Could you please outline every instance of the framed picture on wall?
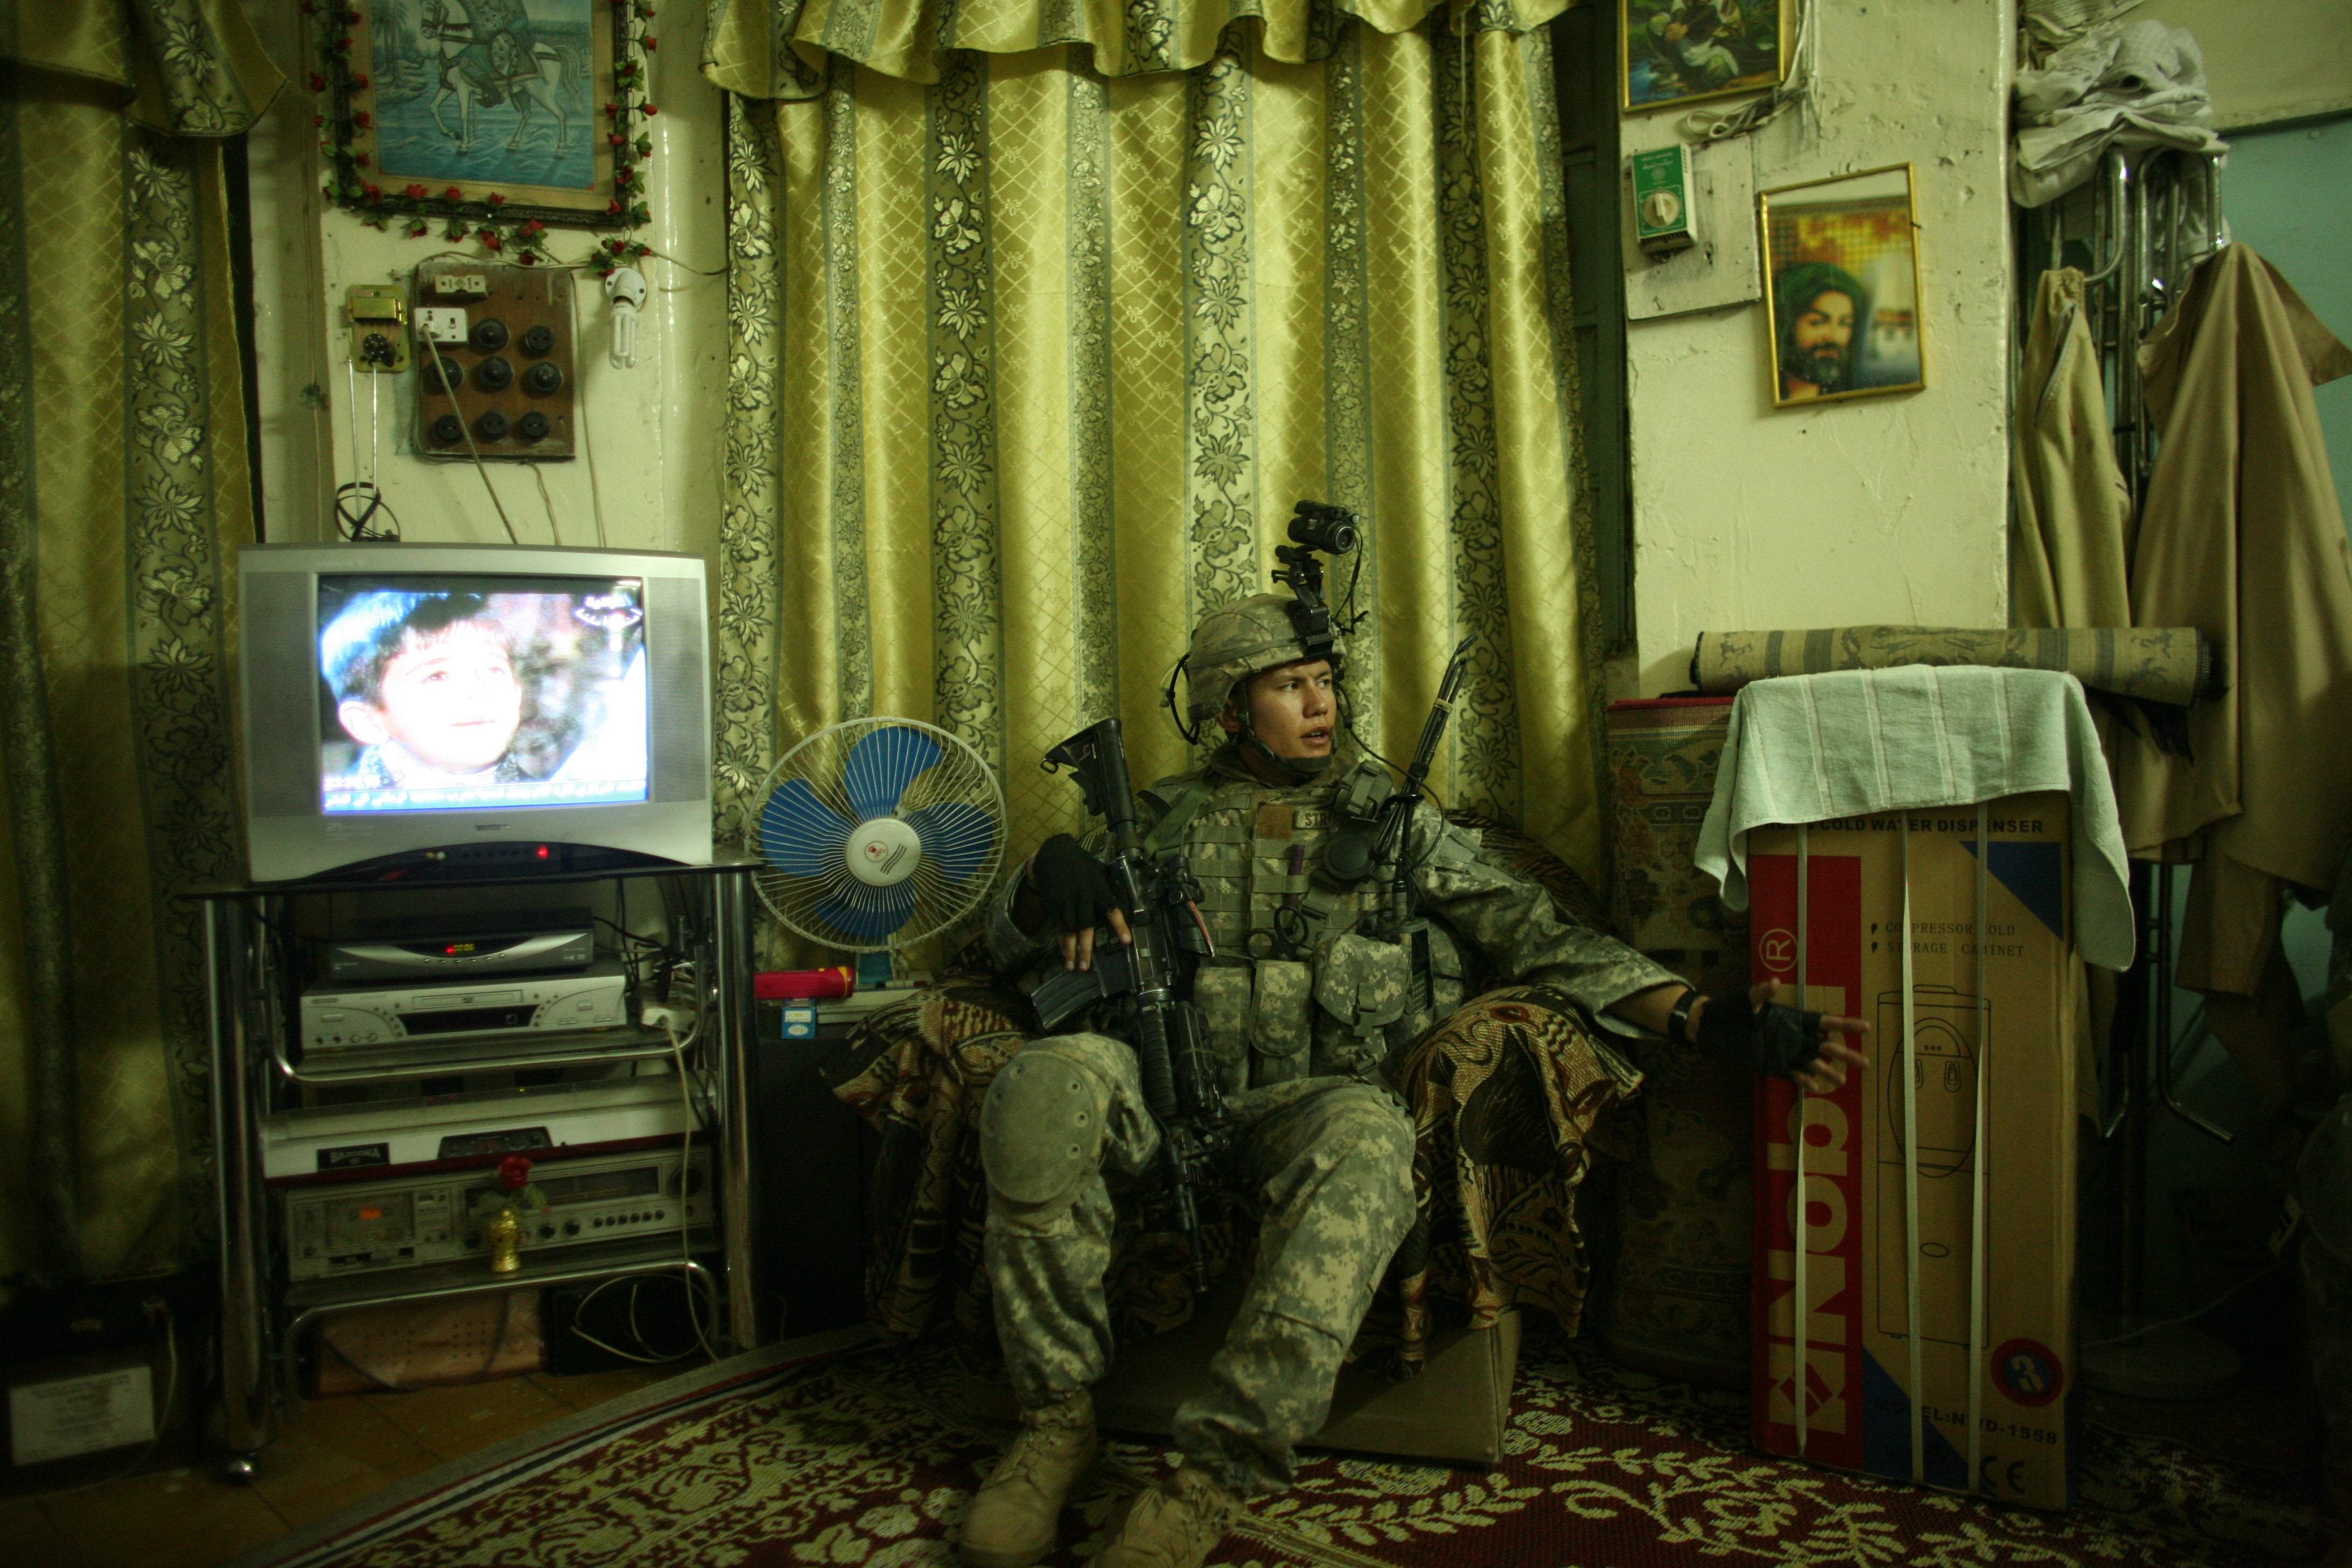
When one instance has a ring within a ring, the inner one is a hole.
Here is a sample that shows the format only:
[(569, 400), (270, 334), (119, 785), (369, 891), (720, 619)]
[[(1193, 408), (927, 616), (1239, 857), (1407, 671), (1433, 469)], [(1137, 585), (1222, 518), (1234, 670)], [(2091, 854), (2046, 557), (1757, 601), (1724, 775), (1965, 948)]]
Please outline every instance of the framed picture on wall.
[(336, 81), (331, 146), (347, 173), (337, 200), (344, 206), (380, 210), (389, 202), (404, 216), (436, 218), (495, 207), (503, 218), (584, 226), (621, 223), (636, 201), (634, 148), (619, 145), (607, 106), (632, 96), (616, 76), (616, 61), (625, 58), (633, 10), (607, 0), (335, 0), (348, 24), (348, 68)]
[(1794, 28), (1793, 0), (1619, 0), (1622, 104), (1627, 111), (1643, 111), (1776, 87), (1787, 74)]
[(1912, 167), (1906, 163), (1762, 192), (1759, 199), (1774, 405), (1782, 408), (1817, 401), (1918, 390), (1925, 385), (1915, 197)]

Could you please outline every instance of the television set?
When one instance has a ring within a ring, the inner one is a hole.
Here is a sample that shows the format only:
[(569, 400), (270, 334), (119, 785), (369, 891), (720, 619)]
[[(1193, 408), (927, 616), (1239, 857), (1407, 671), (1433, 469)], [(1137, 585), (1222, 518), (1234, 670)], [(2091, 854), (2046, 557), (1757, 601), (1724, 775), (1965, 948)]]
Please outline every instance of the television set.
[(250, 877), (257, 882), (297, 881), (403, 859), (467, 868), (577, 863), (580, 851), (698, 866), (711, 861), (711, 734), (704, 561), (681, 553), (546, 546), (426, 544), (258, 545), (240, 552), (242, 721)]

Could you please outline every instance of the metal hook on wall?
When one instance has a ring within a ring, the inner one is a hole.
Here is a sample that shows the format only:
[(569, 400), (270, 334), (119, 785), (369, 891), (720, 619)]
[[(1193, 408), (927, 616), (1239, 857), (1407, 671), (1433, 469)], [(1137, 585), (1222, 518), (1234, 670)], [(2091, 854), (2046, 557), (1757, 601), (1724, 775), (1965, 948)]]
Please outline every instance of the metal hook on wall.
[(2085, 287), (2100, 284), (2114, 277), (2124, 262), (2129, 246), (2127, 194), (2132, 177), (2128, 161), (2119, 149), (2109, 149), (2103, 157), (2103, 184), (2095, 191), (2092, 241), (2094, 259), (2098, 254), (2101, 238), (2112, 239), (2112, 251), (2105, 266), (2084, 276)]

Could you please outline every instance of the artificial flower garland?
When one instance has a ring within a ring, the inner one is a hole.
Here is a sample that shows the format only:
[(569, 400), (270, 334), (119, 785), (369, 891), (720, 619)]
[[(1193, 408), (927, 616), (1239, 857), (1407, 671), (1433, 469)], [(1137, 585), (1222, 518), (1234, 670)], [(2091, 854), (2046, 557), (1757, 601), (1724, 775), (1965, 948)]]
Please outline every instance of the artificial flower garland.
[[(541, 217), (517, 218), (503, 212), (508, 197), (494, 190), (479, 200), (467, 199), (455, 184), (436, 194), (419, 182), (388, 192), (373, 179), (371, 153), (352, 148), (354, 133), (373, 130), (372, 113), (353, 107), (353, 94), (369, 89), (370, 79), (352, 69), (352, 31), (364, 17), (345, 0), (298, 0), (302, 15), (319, 20), (316, 47), (320, 64), (307, 81), (312, 94), (327, 94), (331, 110), (313, 114), (313, 126), (326, 132), (320, 145), (331, 170), (323, 192), (329, 201), (358, 213), (365, 224), (387, 231), (397, 222), (407, 238), (424, 238), (438, 222), (444, 242), (475, 241), (489, 252), (530, 267), (553, 260), (544, 247), (548, 225)], [(636, 121), (657, 115), (659, 108), (646, 99), (646, 55), (658, 47), (648, 28), (656, 8), (647, 0), (610, 0), (624, 26), (614, 73), (614, 100), (603, 104), (616, 193), (606, 207), (605, 221), (633, 230), (650, 220), (643, 164), (653, 153), (652, 139)], [(593, 256), (600, 276), (651, 251), (650, 246), (623, 236), (602, 240)]]

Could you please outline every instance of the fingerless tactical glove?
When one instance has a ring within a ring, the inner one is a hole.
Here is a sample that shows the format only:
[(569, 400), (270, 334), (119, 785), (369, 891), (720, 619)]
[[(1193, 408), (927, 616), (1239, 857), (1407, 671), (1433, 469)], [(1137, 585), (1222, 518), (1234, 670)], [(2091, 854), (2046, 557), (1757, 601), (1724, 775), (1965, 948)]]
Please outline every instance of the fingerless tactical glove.
[(1722, 1059), (1746, 1066), (1757, 1073), (1790, 1079), (1816, 1061), (1822, 1054), (1822, 1015), (1770, 1002), (1758, 1009), (1744, 989), (1712, 996), (1702, 1012), (1695, 1040), (1685, 1026), (1686, 1009), (1678, 1008), (1672, 1019), (1674, 1037)]
[(1071, 835), (1058, 834), (1048, 838), (1038, 849), (1029, 870), (1030, 884), (1039, 899), (1046, 929), (1054, 932), (1092, 931), (1118, 901), (1103, 866)]

